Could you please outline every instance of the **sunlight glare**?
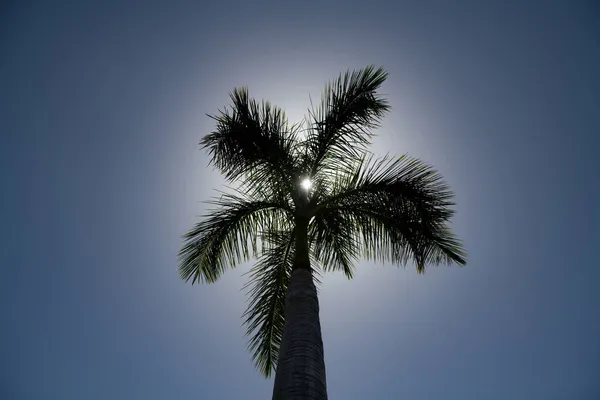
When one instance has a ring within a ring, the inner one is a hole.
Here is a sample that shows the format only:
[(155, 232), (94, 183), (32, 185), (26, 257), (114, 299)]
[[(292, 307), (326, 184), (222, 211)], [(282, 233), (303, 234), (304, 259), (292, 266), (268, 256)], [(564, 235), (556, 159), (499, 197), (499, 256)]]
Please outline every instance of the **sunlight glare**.
[(306, 190), (309, 190), (311, 188), (312, 184), (310, 180), (311, 179), (305, 178), (301, 183), (302, 188)]

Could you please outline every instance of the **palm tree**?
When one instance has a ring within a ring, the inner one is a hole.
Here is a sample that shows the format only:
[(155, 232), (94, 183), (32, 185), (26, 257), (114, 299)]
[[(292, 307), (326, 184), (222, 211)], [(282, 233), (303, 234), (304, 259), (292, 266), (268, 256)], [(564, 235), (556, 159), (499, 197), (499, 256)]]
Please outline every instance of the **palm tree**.
[(230, 267), (255, 257), (259, 261), (249, 270), (250, 278), (247, 286), (249, 304), (244, 316), (252, 356), (257, 368), (267, 377), (276, 370), (273, 399), (327, 399), (326, 378), (316, 284), (322, 271), (342, 271), (349, 279), (353, 277), (355, 262), (361, 257), (403, 265), (412, 260), (421, 274), (426, 265), (445, 263), (466, 264), (466, 254), (460, 242), (450, 231), (448, 224), (453, 214), (453, 194), (437, 172), (417, 159), (406, 156), (375, 157), (368, 152), (374, 130), (390, 108), (386, 100), (376, 93), (388, 75), (386, 71), (369, 66), (356, 71), (348, 71), (325, 86), (320, 106), (311, 108), (302, 125), (290, 125), (283, 111), (267, 102), (259, 103), (249, 97), (247, 89), (235, 89), (231, 94), (232, 106), (213, 117), (217, 128), (201, 140), (201, 146), (208, 150), (213, 165), (221, 171), (232, 186), (210, 202), (215, 208), (184, 236), (185, 242), (180, 252), (179, 272), (185, 281), (213, 283)]

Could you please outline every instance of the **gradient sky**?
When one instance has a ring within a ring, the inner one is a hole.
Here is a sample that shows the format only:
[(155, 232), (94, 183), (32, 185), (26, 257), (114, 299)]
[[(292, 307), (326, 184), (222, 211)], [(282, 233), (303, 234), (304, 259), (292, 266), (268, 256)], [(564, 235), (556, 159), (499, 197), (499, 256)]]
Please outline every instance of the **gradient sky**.
[(600, 7), (596, 1), (408, 2), (278, 2), (80, 1), (3, 1), (0, 10), (0, 399), (268, 399), (273, 384), (253, 369), (240, 318), (245, 306), (242, 275), (249, 265), (238, 267), (213, 286), (190, 286), (180, 281), (175, 264), (181, 236), (205, 210), (203, 204), (223, 182), (196, 144), (214, 126), (206, 115), (228, 104), (228, 94), (235, 86), (248, 85), (252, 96), (268, 99), (285, 108), (292, 120), (300, 119), (325, 82), (347, 68), (359, 68), (371, 63), (384, 66), (391, 74), (383, 89), (393, 108), (379, 132), (373, 151), (416, 155), (439, 169), (456, 192), (458, 213), (453, 226), (469, 250), (469, 266), (430, 268), (423, 277), (411, 269), (361, 262), (353, 282), (337, 274), (327, 275), (321, 288), (321, 315), (330, 399), (600, 399), (600, 275), (595, 248), (599, 247), (600, 164), (597, 152), (600, 128)]

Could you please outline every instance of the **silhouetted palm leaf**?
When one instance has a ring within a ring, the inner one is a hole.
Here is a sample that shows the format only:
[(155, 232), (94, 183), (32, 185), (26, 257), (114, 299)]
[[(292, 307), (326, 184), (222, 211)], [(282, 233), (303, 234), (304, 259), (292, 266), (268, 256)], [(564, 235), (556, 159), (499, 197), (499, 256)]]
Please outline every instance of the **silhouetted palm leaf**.
[(235, 89), (231, 94), (232, 107), (221, 112), (216, 116), (209, 116), (216, 121), (216, 130), (204, 137), (200, 143), (202, 147), (208, 150), (213, 164), (231, 181), (241, 180), (248, 187), (254, 188), (268, 184), (272, 186), (282, 186), (289, 190), (289, 177), (296, 173), (293, 155), (298, 144), (297, 135), (298, 127), (289, 125), (283, 111), (267, 102), (259, 103), (253, 99), (249, 98), (247, 88)]
[(381, 261), (389, 260), (395, 263), (405, 264), (408, 259), (415, 259), (419, 273), (424, 271), (425, 263), (435, 264), (455, 262), (459, 264), (465, 264), (465, 254), (461, 244), (450, 231), (447, 224), (453, 214), (453, 194), (437, 172), (417, 159), (404, 156), (395, 158), (387, 156), (377, 159), (373, 157), (357, 160), (351, 173), (337, 175), (330, 187), (327, 198), (323, 199), (316, 214), (329, 213), (333, 210), (339, 210), (344, 216), (346, 223), (353, 226), (362, 235), (365, 257)]
[(253, 355), (253, 359), (261, 372), (268, 377), (275, 368), (284, 327), (284, 317), (285, 297), (291, 273), (294, 254), (294, 239), (292, 231), (276, 231), (272, 230), (261, 236), (265, 246), (262, 259), (250, 270), (250, 281), (244, 286), (250, 299), (248, 307), (244, 314), (247, 333), (250, 337), (249, 348)]
[(290, 211), (286, 205), (273, 200), (250, 200), (230, 194), (224, 194), (210, 203), (219, 207), (206, 215), (204, 219), (185, 235), (186, 242), (179, 253), (180, 261), (179, 269), (181, 277), (185, 280), (192, 279), (193, 283), (200, 281), (211, 283), (217, 280), (228, 267), (249, 259), (252, 253), (257, 253), (257, 235), (261, 227), (274, 226), (290, 218)]
[(321, 172), (339, 170), (346, 166), (347, 162), (352, 162), (354, 158), (363, 156), (361, 155), (371, 143), (372, 129), (378, 126), (381, 119), (389, 109), (387, 101), (376, 93), (387, 77), (387, 73), (381, 68), (375, 69), (372, 65), (363, 69), (347, 72), (334, 81), (326, 85), (319, 107), (315, 110), (310, 111), (310, 124), (305, 144), (307, 148), (308, 167), (311, 176), (317, 175)]

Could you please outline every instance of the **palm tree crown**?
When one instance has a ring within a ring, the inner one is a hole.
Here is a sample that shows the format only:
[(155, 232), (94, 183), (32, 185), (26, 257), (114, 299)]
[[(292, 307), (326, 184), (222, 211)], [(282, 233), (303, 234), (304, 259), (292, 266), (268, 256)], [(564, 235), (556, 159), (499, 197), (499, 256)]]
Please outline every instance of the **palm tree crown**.
[(466, 253), (448, 225), (453, 214), (453, 194), (436, 171), (417, 159), (406, 156), (390, 156), (376, 157), (368, 152), (373, 132), (390, 108), (386, 100), (377, 93), (388, 74), (383, 69), (370, 66), (363, 69), (347, 72), (325, 86), (320, 105), (310, 110), (302, 125), (290, 125), (283, 111), (267, 102), (259, 103), (249, 97), (247, 89), (236, 89), (231, 93), (232, 106), (212, 117), (217, 128), (201, 140), (201, 146), (208, 150), (212, 162), (235, 187), (209, 202), (216, 207), (187, 233), (180, 254), (179, 272), (185, 281), (212, 283), (229, 267), (253, 258), (258, 260), (249, 272), (250, 279), (246, 286), (250, 302), (244, 316), (251, 351), (257, 368), (267, 377), (276, 368), (283, 331), (285, 299), (292, 269), (302, 267), (294, 263), (296, 249), (305, 242), (313, 271), (341, 271), (349, 278), (353, 278), (355, 262), (361, 257), (403, 265), (413, 260), (419, 273), (427, 266), (445, 263), (465, 264)]

